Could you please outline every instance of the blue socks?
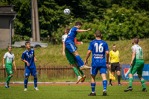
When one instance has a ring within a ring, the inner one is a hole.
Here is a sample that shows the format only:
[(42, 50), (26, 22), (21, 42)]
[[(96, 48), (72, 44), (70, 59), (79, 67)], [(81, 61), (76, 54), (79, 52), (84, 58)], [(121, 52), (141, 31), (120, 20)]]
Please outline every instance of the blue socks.
[(107, 88), (107, 80), (103, 80), (103, 90), (105, 90), (106, 92)]
[(96, 83), (91, 83), (91, 88), (93, 94), (95, 91), (95, 89)]
[(24, 88), (27, 88), (28, 81), (28, 77), (25, 77), (24, 82)]
[(80, 67), (84, 65), (84, 63), (79, 55), (77, 55), (75, 56), (78, 66), (79, 64), (79, 68)]
[(34, 86), (36, 89), (37, 85), (37, 77), (34, 77)]

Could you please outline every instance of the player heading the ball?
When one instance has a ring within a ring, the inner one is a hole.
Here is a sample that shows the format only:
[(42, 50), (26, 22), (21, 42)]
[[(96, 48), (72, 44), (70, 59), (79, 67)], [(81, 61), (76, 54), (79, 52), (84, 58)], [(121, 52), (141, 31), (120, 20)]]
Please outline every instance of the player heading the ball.
[(79, 29), (81, 28), (82, 24), (81, 22), (76, 22), (74, 27), (71, 28), (65, 41), (65, 47), (68, 51), (74, 55), (77, 63), (80, 69), (81, 70), (86, 69), (90, 69), (90, 67), (85, 65), (80, 56), (77, 50), (77, 48), (75, 44), (74, 40), (78, 32), (79, 33), (88, 31), (91, 29), (83, 30)]

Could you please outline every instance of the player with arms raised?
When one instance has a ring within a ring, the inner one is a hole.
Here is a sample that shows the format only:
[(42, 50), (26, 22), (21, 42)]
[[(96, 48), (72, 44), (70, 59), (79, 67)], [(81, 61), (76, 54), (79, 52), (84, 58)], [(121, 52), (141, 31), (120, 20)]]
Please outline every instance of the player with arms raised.
[(139, 41), (139, 39), (138, 38), (134, 38), (133, 41), (133, 46), (131, 47), (132, 51), (132, 57), (130, 65), (129, 76), (129, 87), (125, 90), (124, 91), (124, 92), (131, 91), (133, 90), (132, 85), (133, 79), (133, 75), (137, 72), (139, 78), (143, 88), (142, 89), (143, 92), (146, 92), (147, 91), (145, 81), (142, 76), (142, 73), (144, 66), (143, 51), (141, 47), (141, 46), (138, 45)]
[(92, 54), (92, 60), (91, 67), (92, 65), (91, 72), (91, 88), (92, 92), (88, 95), (91, 96), (96, 96), (95, 89), (96, 84), (95, 79), (96, 76), (98, 72), (98, 69), (100, 73), (103, 81), (102, 80), (103, 88), (103, 96), (106, 96), (107, 94), (107, 80), (106, 76), (107, 68), (109, 61), (109, 52), (108, 45), (105, 41), (101, 40), (102, 35), (100, 31), (97, 30), (95, 33), (95, 35), (96, 39), (90, 42), (90, 43), (87, 54), (85, 62), (86, 65), (88, 62), (88, 57), (89, 59), (91, 52)]
[(91, 29), (86, 30), (82, 30), (80, 29), (82, 25), (81, 22), (76, 22), (74, 27), (72, 27), (68, 34), (68, 35), (65, 41), (65, 47), (68, 51), (74, 55), (77, 63), (80, 69), (80, 70), (87, 69), (91, 68), (85, 65), (84, 64), (84, 63), (81, 58), (78, 52), (77, 53), (77, 48), (75, 44), (74, 40), (78, 32), (85, 32), (90, 30)]
[(27, 41), (25, 44), (26, 48), (26, 49), (23, 53), (21, 58), (22, 60), (25, 64), (25, 73), (24, 77), (25, 75), (24, 84), (24, 91), (27, 91), (28, 77), (29, 79), (30, 73), (33, 77), (34, 75), (34, 88), (35, 90), (39, 90), (37, 87), (37, 73), (35, 63), (36, 60), (34, 51), (35, 50), (31, 49), (30, 44), (31, 43)]

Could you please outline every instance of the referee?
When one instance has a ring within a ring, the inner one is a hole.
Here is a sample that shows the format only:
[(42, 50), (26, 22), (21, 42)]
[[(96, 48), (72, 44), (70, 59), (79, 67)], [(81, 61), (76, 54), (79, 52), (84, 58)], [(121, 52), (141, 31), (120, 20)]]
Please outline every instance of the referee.
[[(117, 45), (113, 44), (112, 49), (110, 52), (110, 59), (111, 67), (111, 71), (112, 75), (115, 75), (115, 71), (117, 73), (118, 85), (121, 85), (120, 81), (121, 79), (121, 72), (120, 71), (121, 69), (119, 61), (119, 52), (116, 48), (116, 46)], [(112, 85), (112, 79), (109, 80), (109, 85), (113, 86)]]

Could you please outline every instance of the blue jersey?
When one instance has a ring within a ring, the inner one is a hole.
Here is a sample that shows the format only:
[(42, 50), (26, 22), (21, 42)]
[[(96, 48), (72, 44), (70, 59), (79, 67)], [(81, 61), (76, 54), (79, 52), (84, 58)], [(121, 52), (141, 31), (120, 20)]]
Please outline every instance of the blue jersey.
[[(32, 49), (29, 51), (27, 50), (23, 52), (21, 59), (24, 60), (25, 60), (31, 65), (29, 67), (31, 68), (35, 67), (34, 56), (34, 50)], [(25, 68), (27, 66), (26, 62), (25, 64)]]
[(91, 42), (90, 43), (88, 50), (91, 50), (92, 52), (92, 65), (91, 63), (92, 67), (95, 67), (106, 66), (106, 54), (105, 56), (106, 52), (106, 51), (110, 50), (108, 49), (108, 45), (105, 41), (101, 40), (95, 40), (97, 39), (94, 40)]
[(69, 43), (67, 42), (71, 43), (69, 42), (74, 42), (74, 38), (76, 37), (78, 28), (76, 27), (72, 27), (74, 28), (70, 28), (72, 29), (70, 30), (66, 39), (65, 43)]

